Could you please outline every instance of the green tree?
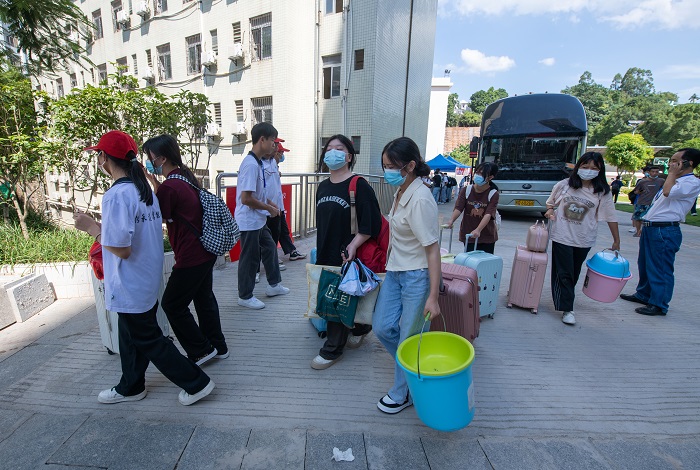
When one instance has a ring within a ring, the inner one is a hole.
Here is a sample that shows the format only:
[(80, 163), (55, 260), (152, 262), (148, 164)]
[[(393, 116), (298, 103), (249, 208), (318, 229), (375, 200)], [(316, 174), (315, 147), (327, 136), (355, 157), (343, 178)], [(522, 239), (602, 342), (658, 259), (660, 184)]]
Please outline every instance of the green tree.
[(460, 127), (477, 127), (481, 125), (482, 115), (474, 112), (467, 111), (462, 114), (458, 116), (458, 120), (457, 125)]
[(699, 98), (698, 95), (694, 93), (689, 99), (689, 102), (694, 104), (695, 103), (699, 100), (700, 100), (700, 96)]
[(642, 135), (638, 134), (625, 133), (614, 136), (606, 143), (607, 149), (605, 156), (605, 160), (619, 169), (628, 172), (633, 172), (640, 168), (651, 158), (653, 158), (653, 151), (649, 146)]
[(459, 97), (457, 93), (450, 93), (448, 97), (446, 127), (457, 127), (459, 115), (455, 114), (455, 109), (459, 102)]
[(496, 89), (491, 87), (487, 90), (480, 90), (471, 95), (470, 100), (470, 107), (474, 113), (483, 114), (487, 106), (495, 101), (509, 96), (506, 90), (502, 88)]
[(470, 163), (469, 149), (469, 145), (462, 144), (451, 151), (449, 155), (456, 160), (462, 163), (469, 165)]
[(621, 89), (622, 75), (618, 73), (616, 73), (611, 83), (610, 88), (610, 89), (614, 91), (618, 91)]
[(577, 97), (583, 105), (586, 112), (589, 129), (594, 127), (613, 109), (613, 101), (611, 95), (611, 91), (602, 85), (595, 83), (590, 72), (586, 71), (581, 76), (577, 85), (563, 89), (562, 93), (568, 94)]
[(654, 87), (652, 73), (650, 70), (631, 67), (622, 78), (620, 84), (620, 90), (624, 92), (629, 96), (633, 97), (638, 96), (647, 96), (654, 93)]

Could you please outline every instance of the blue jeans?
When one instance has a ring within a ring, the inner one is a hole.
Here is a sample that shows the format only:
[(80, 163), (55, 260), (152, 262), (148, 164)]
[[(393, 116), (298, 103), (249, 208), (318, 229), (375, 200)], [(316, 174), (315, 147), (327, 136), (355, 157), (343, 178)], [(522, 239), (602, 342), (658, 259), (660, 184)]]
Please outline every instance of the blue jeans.
[(441, 188), (439, 187), (433, 187), (432, 192), (432, 194), (435, 200), (435, 202), (440, 202), (440, 198)]
[(640, 241), (638, 260), (639, 282), (637, 287), (636, 296), (643, 301), (660, 308), (663, 312), (667, 312), (674, 288), (674, 270), (675, 254), (679, 251), (682, 240), (682, 234), (679, 226), (657, 227), (651, 227), (643, 226)]
[[(429, 269), (420, 269), (409, 271), (388, 271), (381, 287), (373, 316), (373, 330), (380, 341), (392, 357), (396, 360), (396, 354), (399, 344), (407, 338), (419, 333), (423, 324), (423, 313), (430, 289)], [(397, 403), (402, 403), (408, 395), (408, 387), (403, 370), (396, 362), (394, 384), (388, 393), (389, 397)]]

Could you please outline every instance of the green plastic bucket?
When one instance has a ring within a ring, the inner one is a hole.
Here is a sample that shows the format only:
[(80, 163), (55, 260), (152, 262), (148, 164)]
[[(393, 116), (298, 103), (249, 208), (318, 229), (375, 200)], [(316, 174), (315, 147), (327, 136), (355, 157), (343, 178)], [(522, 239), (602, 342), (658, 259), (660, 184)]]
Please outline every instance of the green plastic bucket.
[(433, 331), (410, 337), (401, 343), (397, 351), (397, 362), (404, 371), (417, 414), (424, 424), (434, 429), (442, 431), (453, 431), (464, 428), (472, 421), (474, 414), (474, 396), (471, 366), (475, 356), (473, 347), (464, 337), (448, 332)]

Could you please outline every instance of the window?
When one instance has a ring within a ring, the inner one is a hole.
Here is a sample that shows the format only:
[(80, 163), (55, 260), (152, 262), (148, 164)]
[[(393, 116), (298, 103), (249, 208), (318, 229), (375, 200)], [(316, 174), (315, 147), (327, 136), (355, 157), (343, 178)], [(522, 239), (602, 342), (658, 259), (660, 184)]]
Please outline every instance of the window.
[(70, 83), (71, 89), (75, 88), (78, 86), (77, 75), (76, 73), (72, 73), (71, 75), (70, 73)]
[(108, 77), (107, 76), (107, 68), (106, 64), (102, 64), (97, 66), (98, 71), (98, 75), (100, 84), (107, 81)]
[(153, 67), (151, 51), (149, 48), (148, 50), (146, 50), (147, 63), (148, 67)]
[(133, 71), (133, 75), (137, 77), (138, 77), (138, 73), (137, 56), (138, 55), (134, 54), (132, 56)]
[(170, 44), (168, 43), (157, 47), (158, 73), (159, 81), (167, 80), (172, 78), (172, 70), (171, 57)]
[(202, 51), (201, 42), (201, 34), (195, 34), (197, 35), (190, 36), (186, 38), (187, 50), (187, 75), (199, 74), (201, 70), (201, 55)]
[(104, 34), (101, 13), (101, 8), (92, 12), (92, 20), (94, 27), (94, 38), (99, 39), (103, 38)]
[(222, 125), (221, 103), (215, 103), (213, 104), (214, 112), (214, 121), (221, 129)]
[(357, 49), (359, 50), (355, 50), (355, 57), (354, 70), (363, 70), (364, 66), (364, 49)]
[(117, 68), (117, 72), (119, 75), (123, 75), (128, 72), (128, 65), (126, 56), (121, 58), (116, 59)]
[(167, 0), (153, 0), (153, 14), (156, 15), (164, 12), (167, 11)]
[(218, 33), (216, 29), (210, 31), (211, 43), (211, 47), (213, 52), (218, 53)]
[(60, 78), (56, 80), (56, 91), (58, 98), (61, 98), (65, 95), (63, 82), (61, 78)]
[(356, 154), (358, 154), (362, 151), (360, 149), (361, 147), (361, 136), (352, 136), (351, 139)]
[(116, 0), (111, 3), (112, 11), (113, 28), (115, 32), (119, 31), (121, 30), (121, 26), (117, 21), (117, 17), (119, 12), (123, 9), (121, 0)]
[(341, 13), (343, 10), (343, 0), (326, 0), (326, 14)]
[(236, 121), (239, 122), (244, 122), (245, 120), (243, 105), (243, 101), (241, 100), (236, 100), (235, 102), (236, 114)]
[(265, 97), (251, 98), (251, 105), (253, 113), (253, 125), (261, 122), (267, 122), (272, 123), (272, 96)]
[(79, 72), (81, 73), (81, 80), (84, 87), (86, 84), (85, 76), (84, 71)]
[(341, 58), (341, 54), (330, 56), (326, 56), (322, 58), (323, 62), (323, 93), (324, 99), (328, 99), (340, 96)]
[(271, 58), (271, 13), (266, 14), (250, 19), (252, 46), (251, 56), (254, 61)]
[(95, 73), (94, 68), (90, 68), (91, 80), (91, 82), (94, 86), (95, 82)]
[(233, 26), (233, 42), (236, 43), (242, 43), (241, 26), (240, 22), (235, 22), (237, 23), (233, 23), (232, 28)]

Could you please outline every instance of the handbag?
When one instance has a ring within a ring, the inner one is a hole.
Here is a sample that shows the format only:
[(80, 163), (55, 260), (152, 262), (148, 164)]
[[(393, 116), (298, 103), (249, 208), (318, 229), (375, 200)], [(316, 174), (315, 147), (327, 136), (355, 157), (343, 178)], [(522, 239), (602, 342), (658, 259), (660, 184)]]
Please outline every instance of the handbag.
[[(386, 219), (382, 214), (380, 231), (377, 237), (371, 237), (356, 249), (356, 257), (359, 259), (375, 273), (382, 273), (386, 272), (386, 266), (388, 258), (390, 227)], [(362, 177), (356, 175), (352, 177), (349, 187), (351, 218), (351, 234), (355, 235), (359, 231), (358, 226), (356, 206), (357, 181)]]
[(342, 279), (338, 288), (347, 294), (359, 297), (363, 297), (378, 287), (380, 280), (373, 271), (366, 267), (360, 260), (356, 258), (344, 264), (341, 270)]
[(95, 240), (89, 251), (89, 263), (94, 271), (95, 277), (99, 280), (103, 280), (104, 278), (103, 260), (102, 253), (102, 245)]
[(341, 323), (349, 328), (353, 328), (354, 324), (355, 314), (357, 309), (358, 297), (345, 293), (338, 288), (342, 278), (340, 274), (327, 269), (323, 269), (319, 278), (317, 298), (316, 312), (320, 317), (330, 321)]

